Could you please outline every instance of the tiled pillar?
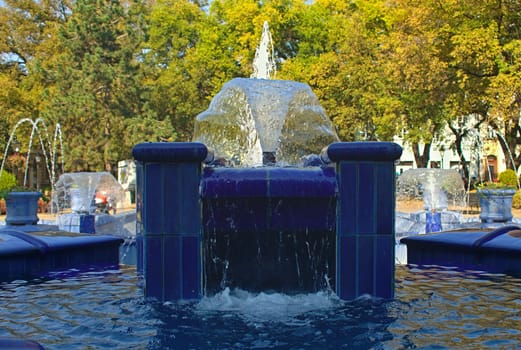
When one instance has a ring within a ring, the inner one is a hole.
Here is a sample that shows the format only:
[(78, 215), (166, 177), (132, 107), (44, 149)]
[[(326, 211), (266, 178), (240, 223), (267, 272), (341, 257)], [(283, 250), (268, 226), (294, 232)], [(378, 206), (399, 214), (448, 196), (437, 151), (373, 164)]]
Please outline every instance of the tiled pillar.
[(344, 142), (331, 144), (327, 149), (327, 157), (336, 164), (338, 186), (337, 219), (337, 246), (336, 293), (342, 299), (353, 299), (365, 294), (377, 297), (390, 298), (394, 297), (395, 246), (395, 162), (401, 155), (402, 149), (399, 145), (389, 142)]
[(201, 249), (201, 203), (199, 193), (201, 173), (201, 162), (207, 157), (208, 151), (205, 145), (198, 143), (143, 143), (134, 146), (133, 153), (136, 164), (137, 186), (136, 190), (137, 220), (137, 244), (142, 247), (138, 257), (138, 268), (141, 268), (144, 279), (145, 297), (156, 297), (159, 301), (197, 299), (202, 296)]

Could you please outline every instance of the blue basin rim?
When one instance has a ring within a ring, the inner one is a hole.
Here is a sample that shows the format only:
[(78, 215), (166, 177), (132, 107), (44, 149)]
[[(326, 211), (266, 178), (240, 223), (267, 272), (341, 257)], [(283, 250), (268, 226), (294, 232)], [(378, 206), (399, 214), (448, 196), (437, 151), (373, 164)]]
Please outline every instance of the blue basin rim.
[(49, 245), (43, 240), (37, 237), (22, 231), (10, 230), (2, 230), (1, 233), (6, 234), (10, 236), (15, 237), (26, 242), (35, 247), (42, 253), (46, 253), (49, 249)]
[(450, 247), (472, 251), (485, 251), (489, 250), (493, 251), (512, 252), (521, 253), (521, 238), (511, 237), (505, 234), (515, 230), (521, 230), (521, 227), (514, 225), (506, 225), (485, 233), (481, 231), (457, 232), (459, 231), (446, 231), (423, 235), (418, 235), (403, 237), (400, 242), (412, 247), (429, 247), (429, 249), (437, 248), (441, 249)]
[(208, 157), (208, 149), (204, 144), (196, 142), (151, 142), (149, 143), (142, 143), (135, 146), (132, 151), (134, 160), (148, 162), (202, 162)]
[[(77, 249), (91, 247), (98, 247), (106, 245), (111, 245), (115, 244), (120, 245), (124, 240), (119, 237), (108, 235), (92, 235), (94, 234), (83, 235), (79, 234), (74, 236), (58, 236), (34, 235), (20, 230), (6, 229), (1, 229), (0, 233), (13, 237), (20, 241), (5, 241), (0, 244), (0, 257), (21, 254), (26, 254), (32, 252), (38, 252), (41, 254), (45, 254), (66, 249)], [(20, 245), (20, 242), (25, 242), (25, 244)]]
[(402, 153), (402, 148), (397, 144), (392, 142), (370, 141), (360, 141), (358, 142), (339, 142), (330, 144), (326, 150), (328, 159), (334, 162), (346, 160), (349, 161), (393, 161), (399, 159)]
[(317, 168), (288, 168), (270, 167), (248, 168), (210, 168), (204, 168), (201, 186), (201, 197), (206, 198), (226, 198), (265, 197), (269, 198), (280, 197), (305, 197), (309, 198), (316, 197), (334, 197), (337, 191), (337, 185), (335, 172), (333, 167)]
[(521, 230), (521, 227), (514, 225), (506, 225), (508, 226), (503, 226), (491, 231), (491, 232), (487, 233), (475, 241), (473, 244), (474, 247), (480, 247), (484, 244), (499, 236), (512, 231), (515, 230)]

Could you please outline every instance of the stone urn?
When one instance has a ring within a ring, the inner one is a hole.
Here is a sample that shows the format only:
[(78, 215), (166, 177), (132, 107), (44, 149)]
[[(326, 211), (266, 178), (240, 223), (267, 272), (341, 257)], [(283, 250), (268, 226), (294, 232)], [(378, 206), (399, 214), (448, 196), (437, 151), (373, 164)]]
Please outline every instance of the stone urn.
[(494, 189), (480, 189), (477, 191), (481, 209), (480, 218), (483, 223), (496, 222), (507, 222), (511, 221), (513, 217), (512, 212), (512, 199), (516, 191), (515, 189), (507, 188), (496, 188)]

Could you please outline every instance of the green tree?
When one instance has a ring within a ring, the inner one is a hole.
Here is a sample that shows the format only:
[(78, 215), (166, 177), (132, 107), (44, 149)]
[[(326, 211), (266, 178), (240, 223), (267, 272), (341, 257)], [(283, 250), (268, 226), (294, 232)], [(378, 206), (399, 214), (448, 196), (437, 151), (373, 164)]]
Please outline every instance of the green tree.
[(169, 120), (175, 131), (179, 141), (187, 141), (191, 139), (193, 131), (193, 120), (197, 114), (204, 110), (204, 106), (207, 105), (207, 97), (213, 90), (209, 88), (210, 76), (204, 74), (208, 69), (205, 64), (212, 65), (212, 57), (208, 57), (206, 62), (200, 62), (196, 57), (195, 53), (200, 40), (205, 18), (203, 10), (196, 4), (187, 0), (177, 0), (171, 1), (159, 0), (154, 3), (148, 16), (149, 28), (148, 38), (143, 44), (145, 54), (144, 57), (149, 73), (143, 83), (150, 89), (150, 104), (160, 120)]
[(321, 0), (307, 6), (298, 16), (300, 25), (296, 31), (298, 35), (297, 45), (298, 51), (297, 56), (286, 61), (282, 68), (281, 76), (307, 82), (317, 94), (328, 114), (335, 124), (342, 140), (390, 140), (399, 124), (391, 121), (396, 119), (396, 109), (398, 101), (389, 94), (389, 83), (382, 62), (386, 59), (383, 55), (382, 46), (388, 35), (387, 24), (383, 14), (382, 2), (349, 2), (333, 0)]
[[(28, 118), (32, 120), (42, 117), (42, 108), (48, 101), (44, 92), (47, 84), (39, 73), (38, 62), (46, 62), (53, 59), (56, 51), (55, 47), (56, 37), (55, 32), (57, 25), (66, 19), (66, 1), (52, 0), (30, 1), (20, 1), (6, 0), (0, 8), (0, 58), (0, 113), (1, 117), (0, 128), (0, 144), (7, 147), (8, 139), (16, 123), (23, 118)], [(31, 126), (28, 122), (18, 127), (16, 135), (20, 143), (21, 152), (26, 153), (31, 132)], [(39, 144), (39, 140), (35, 138), (34, 145)], [(5, 150), (2, 146), (0, 151), (4, 154)]]
[[(46, 67), (47, 75), (52, 81), (53, 88), (49, 91), (51, 103), (45, 113), (55, 116), (68, 140), (65, 160), (67, 169), (74, 171), (82, 170), (96, 171), (103, 170), (114, 171), (118, 160), (130, 157), (131, 147), (126, 141), (137, 137), (128, 138), (124, 127), (134, 123), (133, 118), (148, 118), (144, 125), (156, 131), (151, 133), (147, 129), (143, 134), (143, 141), (153, 141), (160, 138), (167, 139), (173, 135), (172, 130), (158, 120), (146, 101), (147, 91), (142, 85), (143, 75), (139, 49), (145, 35), (144, 4), (140, 1), (129, 1), (125, 6), (118, 0), (83, 0), (75, 2), (70, 18), (60, 28), (58, 37), (59, 47), (56, 60), (50, 66)], [(153, 139), (145, 139), (147, 134)]]
[[(451, 115), (451, 129), (456, 137), (456, 148), (460, 153), (460, 147), (457, 142), (467, 136), (473, 130), (468, 126), (480, 127), (485, 121), (496, 133), (500, 144), (506, 157), (507, 167), (518, 167), (521, 163), (521, 154), (518, 146), (521, 140), (518, 136), (520, 131), (519, 120), (520, 106), (518, 102), (519, 88), (519, 54), (515, 51), (521, 34), (518, 29), (521, 24), (519, 13), (521, 9), (521, 1), (464, 1), (460, 0), (448, 2), (432, 1), (433, 17), (443, 24), (440, 31), (443, 38), (441, 51), (450, 69), (450, 83), (447, 90), (448, 96), (444, 107), (447, 113)], [(515, 164), (509, 159), (511, 153)]]

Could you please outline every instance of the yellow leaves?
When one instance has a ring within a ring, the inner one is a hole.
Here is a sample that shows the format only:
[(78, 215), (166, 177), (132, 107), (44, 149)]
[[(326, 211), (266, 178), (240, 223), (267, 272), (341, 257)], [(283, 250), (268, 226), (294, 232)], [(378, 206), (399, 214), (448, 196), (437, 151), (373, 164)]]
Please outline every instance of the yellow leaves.
[(465, 74), (488, 75), (494, 74), (497, 70), (497, 61), (501, 54), (501, 48), (499, 44), (497, 29), (495, 23), (485, 27), (475, 28), (453, 36), (452, 41), (454, 48), (452, 52), (453, 61), (453, 65), (462, 70)]

